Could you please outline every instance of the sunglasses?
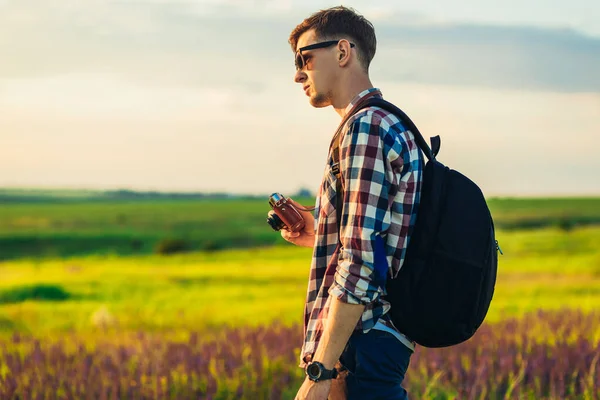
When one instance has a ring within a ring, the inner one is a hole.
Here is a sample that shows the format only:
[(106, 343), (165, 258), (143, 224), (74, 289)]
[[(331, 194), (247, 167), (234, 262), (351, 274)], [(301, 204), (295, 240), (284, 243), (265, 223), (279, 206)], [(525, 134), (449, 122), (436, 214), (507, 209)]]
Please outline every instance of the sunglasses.
[[(330, 47), (338, 44), (341, 40), (336, 40), (332, 41), (328, 41), (317, 43), (300, 48), (296, 51), (295, 60), (295, 65), (297, 71), (301, 70), (304, 66), (305, 62), (302, 52), (304, 51)], [(350, 43), (350, 48), (355, 47), (354, 43)]]

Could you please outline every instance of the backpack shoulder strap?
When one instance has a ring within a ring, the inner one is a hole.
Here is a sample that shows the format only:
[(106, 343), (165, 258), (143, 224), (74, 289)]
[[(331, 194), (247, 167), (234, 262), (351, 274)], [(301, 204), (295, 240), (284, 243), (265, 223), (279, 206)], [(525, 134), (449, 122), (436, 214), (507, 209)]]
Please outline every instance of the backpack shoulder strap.
[(373, 98), (365, 102), (362, 107), (378, 107), (383, 109), (398, 117), (403, 124), (412, 132), (415, 137), (415, 140), (417, 144), (429, 161), (435, 160), (441, 146), (441, 140), (439, 136), (431, 137), (431, 149), (417, 127), (409, 117), (402, 110), (386, 100), (379, 98)]

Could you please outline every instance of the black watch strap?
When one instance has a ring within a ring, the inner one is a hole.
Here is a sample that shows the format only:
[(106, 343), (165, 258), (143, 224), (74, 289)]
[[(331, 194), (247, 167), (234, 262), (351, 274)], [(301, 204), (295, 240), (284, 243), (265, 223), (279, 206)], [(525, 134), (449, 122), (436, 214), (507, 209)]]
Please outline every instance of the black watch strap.
[(334, 379), (337, 377), (338, 373), (337, 369), (333, 368), (334, 369), (329, 370), (324, 367), (322, 363), (315, 361), (308, 363), (305, 371), (308, 378), (316, 382), (329, 379)]

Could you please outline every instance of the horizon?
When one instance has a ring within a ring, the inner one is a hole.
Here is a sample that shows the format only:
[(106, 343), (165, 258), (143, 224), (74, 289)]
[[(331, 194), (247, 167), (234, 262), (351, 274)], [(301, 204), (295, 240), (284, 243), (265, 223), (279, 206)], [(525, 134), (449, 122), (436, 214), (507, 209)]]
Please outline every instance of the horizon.
[[(199, 195), (206, 196), (214, 196), (249, 197), (265, 197), (266, 200), (272, 192), (237, 192), (215, 191), (184, 191), (146, 190), (141, 190), (126, 188), (111, 188), (107, 189), (97, 188), (91, 188), (39, 187), (16, 187), (0, 186), (0, 196), (5, 195), (10, 191), (20, 192), (23, 194), (34, 194), (38, 192), (45, 196), (49, 192), (53, 193), (58, 192), (66, 194), (71, 193), (75, 194), (79, 193), (100, 194), (122, 192), (130, 192), (134, 194), (180, 195), (187, 196)], [(600, 194), (560, 194), (560, 193), (544, 195), (533, 194), (507, 195), (500, 194), (492, 195), (486, 195), (484, 192), (485, 199), (513, 199), (517, 200), (524, 199), (550, 200), (569, 199), (593, 199), (600, 198)], [(281, 193), (286, 197), (295, 195), (302, 191), (310, 190), (306, 188), (299, 188), (287, 194)], [(316, 197), (316, 192), (310, 192), (310, 197)]]

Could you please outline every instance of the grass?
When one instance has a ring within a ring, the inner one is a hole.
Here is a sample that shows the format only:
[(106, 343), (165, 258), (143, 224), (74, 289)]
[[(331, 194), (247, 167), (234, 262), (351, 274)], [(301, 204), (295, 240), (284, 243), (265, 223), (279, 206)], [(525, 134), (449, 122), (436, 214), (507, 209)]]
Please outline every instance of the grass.
[[(9, 333), (16, 331), (35, 334), (52, 335), (70, 331), (87, 334), (101, 333), (108, 327), (117, 331), (143, 330), (177, 334), (191, 330), (216, 328), (223, 325), (240, 326), (265, 325), (277, 320), (287, 325), (301, 321), (311, 254), (311, 249), (296, 248), (290, 245), (272, 248), (244, 249), (163, 256), (152, 255), (123, 257), (111, 256), (72, 257), (67, 259), (6, 261), (0, 264), (0, 316), (0, 332)], [(506, 255), (500, 256), (498, 278), (494, 299), (486, 321), (493, 322), (539, 309), (557, 310), (563, 308), (573, 308), (588, 311), (600, 308), (600, 250), (596, 245), (600, 240), (600, 227), (585, 227), (566, 232), (556, 228), (522, 232), (500, 231), (497, 236)], [(36, 299), (31, 288), (40, 288), (60, 298)]]
[[(300, 346), (301, 321), (312, 250), (283, 246), (184, 253), (167, 256), (147, 254), (123, 256), (111, 253), (51, 258), (23, 258), (0, 261), (0, 342), (10, 354), (22, 354), (24, 360), (39, 358), (44, 351), (59, 363), (53, 368), (65, 368), (63, 360), (82, 362), (74, 370), (84, 370), (88, 359), (98, 366), (112, 357), (115, 367), (109, 366), (106, 379), (122, 364), (122, 357), (135, 356), (128, 362), (133, 366), (161, 365), (178, 354), (189, 355), (191, 365), (207, 354), (191, 344), (183, 353), (178, 343), (190, 341), (191, 332), (198, 332), (203, 344), (220, 337), (225, 349), (242, 339), (221, 339), (227, 327), (252, 333), (282, 325), (290, 330), (285, 339), (290, 342), (285, 361), (259, 355), (254, 361), (246, 360), (234, 377), (226, 378), (220, 373), (214, 382), (222, 393), (214, 398), (236, 398), (241, 383), (247, 398), (266, 398), (265, 392), (274, 388), (269, 379), (287, 379), (281, 386), (281, 398), (292, 399), (302, 379), (301, 371), (296, 368), (296, 346)], [(593, 375), (594, 346), (600, 344), (600, 329), (594, 319), (580, 317), (576, 309), (590, 314), (600, 308), (600, 227), (554, 226), (541, 229), (499, 229), (496, 234), (505, 255), (499, 257), (499, 268), (495, 294), (486, 322), (491, 325), (481, 331), (482, 339), (464, 348), (419, 353), (411, 370), (408, 383), (415, 398), (468, 398), (467, 391), (486, 393), (477, 398), (510, 398), (510, 393), (521, 398), (567, 398), (561, 395), (550, 395), (549, 388), (537, 388), (536, 379), (587, 381), (586, 376), (574, 376), (571, 368), (577, 356), (585, 374)], [(21, 390), (33, 375), (59, 379), (69, 388), (74, 379), (68, 370), (61, 375), (46, 364), (39, 364), (27, 373), (16, 373)], [(159, 373), (151, 371), (132, 380), (141, 391), (146, 378), (152, 380), (148, 398), (153, 398)], [(549, 320), (565, 322), (557, 327), (532, 317), (530, 312), (564, 310)], [(266, 381), (260, 381), (253, 375), (243, 375), (256, 364), (263, 364)], [(264, 343), (272, 346), (283, 334), (279, 333), (267, 341), (260, 333), (253, 351)], [(583, 395), (569, 398), (592, 398), (597, 388), (592, 382)], [(103, 230), (111, 227), (97, 213), (90, 216)], [(226, 356), (212, 355), (220, 362), (209, 368), (228, 368)], [(527, 361), (540, 370), (527, 370), (523, 379), (517, 378)], [(82, 381), (118, 387), (96, 376)], [(509, 317), (525, 317), (536, 323), (511, 323)], [(196, 384), (204, 388), (211, 377), (201, 373)], [(61, 356), (60, 349), (82, 355), (79, 359)], [(489, 379), (482, 381), (476, 371), (490, 369)], [(155, 223), (166, 223), (165, 215), (149, 215)], [(558, 350), (569, 371), (554, 362)], [(19, 334), (40, 339), (41, 350), (36, 350), (36, 339), (24, 340)], [(155, 350), (159, 346), (174, 347), (171, 353)], [(551, 215), (553, 208), (546, 210), (538, 204), (538, 212)], [(507, 347), (506, 338), (515, 333), (514, 343)], [(524, 218), (532, 211), (525, 208), (517, 212)], [(55, 341), (64, 341), (64, 348), (52, 347)], [(178, 366), (168, 370), (178, 374), (180, 361), (172, 361)], [(147, 342), (153, 345), (140, 350), (135, 347)], [(219, 233), (205, 229), (208, 239)], [(0, 377), (7, 372), (0, 359)], [(181, 387), (181, 397), (193, 393)], [(220, 218), (207, 213), (202, 218)], [(231, 359), (245, 359), (244, 353)], [(533, 340), (518, 336), (525, 333)], [(507, 382), (516, 387), (507, 390)], [(183, 214), (172, 218), (184, 220)], [(150, 222), (146, 229), (154, 232)]]
[[(66, 196), (68, 201), (52, 192), (37, 202), (2, 202), (2, 191), (0, 191), (0, 260), (17, 259), (24, 257), (50, 258), (80, 256), (92, 254), (115, 255), (149, 254), (171, 250), (182, 251), (209, 251), (285, 244), (282, 238), (266, 224), (266, 214), (270, 209), (266, 199), (206, 199), (138, 198), (126, 199), (98, 196), (87, 199), (82, 193)], [(497, 228), (506, 230), (535, 229), (546, 227), (556, 227), (566, 231), (582, 226), (600, 224), (600, 198), (573, 198), (569, 199), (490, 199), (489, 204)], [(314, 205), (314, 198), (298, 198), (299, 202), (306, 205)]]
[(12, 259), (28, 256), (49, 258), (93, 254), (115, 254), (119, 255), (142, 254), (153, 254), (162, 243), (169, 241), (178, 241), (186, 248), (197, 250), (216, 250), (234, 247), (241, 248), (284, 243), (281, 237), (266, 224), (266, 215), (270, 209), (266, 201), (248, 200), (204, 200), (194, 201), (184, 200), (178, 201), (166, 200), (146, 202), (117, 202), (38, 204), (5, 204), (0, 209), (0, 259)]

